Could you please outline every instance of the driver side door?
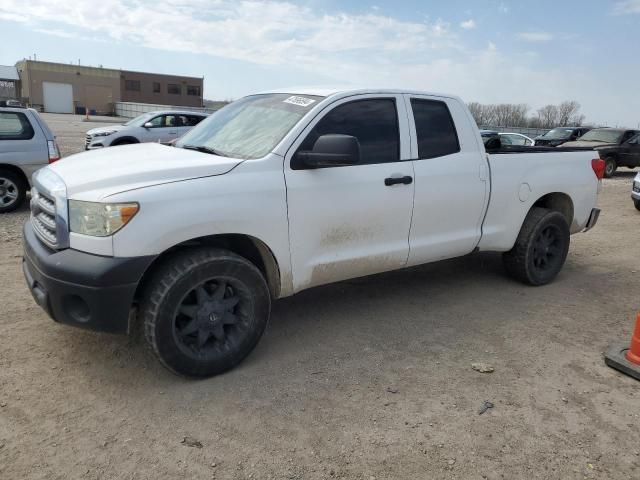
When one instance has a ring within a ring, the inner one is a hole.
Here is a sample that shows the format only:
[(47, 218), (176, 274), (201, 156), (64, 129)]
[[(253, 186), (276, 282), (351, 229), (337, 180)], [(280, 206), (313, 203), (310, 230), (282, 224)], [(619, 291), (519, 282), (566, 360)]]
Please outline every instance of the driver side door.
[[(401, 95), (358, 95), (339, 100), (328, 106), (312, 120), (285, 155), (285, 175), (294, 291), (298, 291), (310, 287), (395, 269), (405, 266), (409, 252), (409, 239), (414, 191), (407, 112)], [(356, 137), (360, 147), (360, 161), (357, 165), (310, 168), (297, 161), (296, 152), (311, 151), (318, 137), (328, 134), (340, 134)]]
[(149, 142), (168, 143), (177, 138), (178, 134), (177, 121), (178, 123), (177, 115), (169, 114), (164, 114), (154, 117), (148, 121), (151, 125), (150, 127), (142, 127), (143, 131), (141, 140), (144, 142)]

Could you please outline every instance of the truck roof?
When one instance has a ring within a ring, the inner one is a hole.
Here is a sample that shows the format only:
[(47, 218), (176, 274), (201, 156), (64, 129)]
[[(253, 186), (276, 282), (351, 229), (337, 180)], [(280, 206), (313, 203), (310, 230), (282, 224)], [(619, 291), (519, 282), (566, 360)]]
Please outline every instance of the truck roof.
[(346, 96), (358, 94), (404, 94), (425, 95), (452, 98), (459, 98), (455, 95), (423, 91), (418, 90), (406, 89), (374, 88), (337, 87), (293, 87), (289, 88), (283, 88), (260, 92), (260, 94), (280, 94), (307, 95), (324, 97), (337, 96)]

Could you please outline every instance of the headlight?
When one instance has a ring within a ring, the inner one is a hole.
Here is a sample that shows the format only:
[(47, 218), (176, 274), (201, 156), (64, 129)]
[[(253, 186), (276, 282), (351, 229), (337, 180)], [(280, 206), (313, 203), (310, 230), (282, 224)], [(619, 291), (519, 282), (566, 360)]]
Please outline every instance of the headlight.
[(138, 203), (103, 203), (69, 200), (69, 217), (70, 231), (76, 233), (93, 236), (104, 237), (112, 235), (119, 230), (125, 225), (135, 216), (139, 209)]
[(109, 136), (117, 132), (118, 131), (115, 130), (111, 131), (107, 131), (103, 132), (95, 133), (90, 136), (94, 137), (98, 137)]

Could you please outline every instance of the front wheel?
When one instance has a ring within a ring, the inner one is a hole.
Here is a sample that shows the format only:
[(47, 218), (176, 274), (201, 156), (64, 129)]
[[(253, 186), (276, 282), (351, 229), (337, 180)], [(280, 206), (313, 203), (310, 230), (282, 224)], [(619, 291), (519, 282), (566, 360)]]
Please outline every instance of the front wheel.
[(524, 283), (536, 286), (547, 284), (555, 278), (562, 268), (567, 257), (570, 241), (570, 231), (566, 219), (561, 213), (543, 208), (534, 207), (530, 211), (526, 217), (514, 246), (510, 251), (503, 254), (503, 259), (506, 270), (514, 278)]
[(146, 338), (162, 364), (175, 373), (191, 377), (207, 377), (216, 375), (232, 368), (244, 359), (254, 348), (264, 332), (270, 313), (270, 294), (264, 278), (259, 270), (246, 259), (226, 250), (198, 248), (177, 253), (165, 260), (152, 276), (144, 293), (141, 308), (141, 316), (144, 321)]
[(640, 200), (635, 200), (634, 198), (634, 205), (636, 209), (640, 211)]
[(610, 157), (606, 159), (605, 160), (605, 168), (604, 177), (606, 178), (610, 178), (613, 176), (617, 169), (617, 163), (615, 159)]

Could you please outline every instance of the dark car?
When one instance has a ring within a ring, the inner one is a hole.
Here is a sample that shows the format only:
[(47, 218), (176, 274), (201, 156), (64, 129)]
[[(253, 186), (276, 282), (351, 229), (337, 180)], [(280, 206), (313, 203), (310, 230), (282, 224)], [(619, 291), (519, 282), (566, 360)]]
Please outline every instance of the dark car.
[(592, 128), (587, 127), (557, 127), (542, 135), (535, 138), (535, 142), (536, 146), (544, 146), (555, 147), (564, 144), (565, 142), (574, 141), (581, 137)]
[(591, 130), (577, 141), (564, 143), (561, 147), (591, 147), (597, 150), (601, 158), (605, 160), (605, 177), (610, 178), (619, 166), (625, 166), (631, 168), (640, 165), (640, 153), (638, 141), (639, 130), (610, 128), (601, 128)]

